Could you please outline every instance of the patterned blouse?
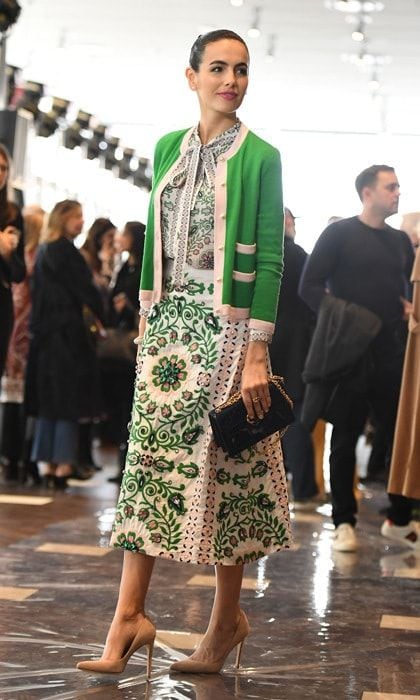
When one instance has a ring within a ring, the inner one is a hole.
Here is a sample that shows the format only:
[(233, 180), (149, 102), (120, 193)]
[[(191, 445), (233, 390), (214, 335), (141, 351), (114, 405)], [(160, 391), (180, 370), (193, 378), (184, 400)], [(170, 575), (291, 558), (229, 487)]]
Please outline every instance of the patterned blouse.
[[(205, 145), (201, 144), (197, 127), (191, 135), (186, 153), (181, 160), (171, 180), (162, 192), (161, 222), (162, 228), (164, 258), (179, 259), (179, 268), (183, 268), (183, 262), (198, 269), (214, 269), (214, 181), (217, 162), (218, 158), (231, 147), (239, 131), (240, 123), (239, 121)], [(185, 216), (185, 208), (187, 208), (189, 216)]]

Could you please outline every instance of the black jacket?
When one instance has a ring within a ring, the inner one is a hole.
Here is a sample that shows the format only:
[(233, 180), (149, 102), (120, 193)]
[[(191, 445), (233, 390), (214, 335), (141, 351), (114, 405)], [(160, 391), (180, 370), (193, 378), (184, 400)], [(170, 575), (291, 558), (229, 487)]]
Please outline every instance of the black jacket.
[(20, 235), (18, 245), (11, 257), (7, 262), (0, 254), (0, 378), (3, 373), (6, 360), (9, 341), (12, 332), (14, 319), (11, 283), (21, 283), (25, 277), (26, 271), (24, 257), (24, 226), (22, 217), (18, 208), (15, 204), (8, 202), (5, 211), (0, 212), (0, 229), (3, 230), (8, 226), (12, 226), (20, 231)]
[(297, 293), (301, 276), (307, 257), (307, 253), (289, 237), (285, 235), (284, 244), (284, 270), (281, 284), (275, 328), (272, 341), (269, 347), (270, 358), (273, 373), (284, 377), (286, 389), (291, 397), (295, 402), (301, 401), (304, 393), (304, 384), (302, 378), (302, 372), (309, 347), (315, 322), (315, 315)]
[(319, 417), (334, 422), (334, 416), (328, 411), (331, 407), (331, 398), (340, 379), (350, 372), (360, 358), (364, 356), (370, 344), (380, 331), (382, 324), (381, 319), (365, 307), (325, 294), (320, 306), (315, 329), (303, 373), (303, 378), (307, 385), (305, 393), (301, 420), (311, 431)]
[(95, 351), (90, 343), (83, 318), (83, 307), (87, 305), (98, 318), (103, 319), (102, 305), (99, 292), (92, 282), (91, 274), (84, 259), (70, 240), (62, 238), (42, 246), (38, 253), (33, 276), (33, 301), (31, 323), (32, 339), (28, 366), (27, 389), (28, 410), (39, 416), (56, 420), (75, 420), (93, 415), (94, 409), (92, 384), (95, 377)]
[[(130, 264), (127, 260), (122, 266), (118, 273), (115, 283), (111, 290), (110, 297), (109, 327), (117, 327), (126, 330), (133, 330), (137, 329), (139, 322), (138, 312), (139, 306), (139, 292), (141, 268), (141, 262), (134, 264)], [(123, 292), (127, 298), (127, 303), (123, 310), (118, 314), (113, 307), (113, 301), (114, 297)]]

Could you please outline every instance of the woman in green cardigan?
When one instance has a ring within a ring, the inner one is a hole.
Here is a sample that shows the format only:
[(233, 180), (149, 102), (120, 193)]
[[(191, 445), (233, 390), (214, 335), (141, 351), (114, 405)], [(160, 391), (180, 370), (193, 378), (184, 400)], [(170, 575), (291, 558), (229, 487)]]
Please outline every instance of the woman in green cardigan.
[(238, 647), (237, 661), (250, 626), (239, 604), (244, 564), (291, 545), (286, 484), (278, 435), (269, 437), (232, 459), (214, 444), (207, 413), (240, 388), (249, 417), (262, 416), (269, 408), (267, 345), (273, 333), (282, 268), (283, 217), (279, 152), (247, 129), (236, 116), (248, 86), (249, 53), (243, 39), (230, 30), (219, 30), (200, 36), (193, 45), (186, 74), (190, 89), (197, 93), (201, 116), (197, 127), (165, 135), (155, 147), (154, 180), (149, 209), (141, 284), (138, 364), (127, 460), (110, 544), (125, 550), (119, 599), (102, 658), (77, 664), (86, 671), (122, 672), (131, 654), (142, 645), (148, 646), (148, 675), (156, 628), (145, 614), (145, 599), (156, 556), (188, 563), (215, 565), (217, 585), (213, 609), (203, 641), (190, 658), (172, 664), (171, 671), (218, 673), (231, 649)]

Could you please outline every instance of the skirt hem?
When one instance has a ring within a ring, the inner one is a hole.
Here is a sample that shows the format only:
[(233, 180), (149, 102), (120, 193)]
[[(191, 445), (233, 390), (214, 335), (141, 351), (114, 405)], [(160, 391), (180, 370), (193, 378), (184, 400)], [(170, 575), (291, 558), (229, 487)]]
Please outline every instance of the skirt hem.
[[(164, 559), (180, 563), (196, 565), (206, 565), (213, 566), (218, 565), (229, 566), (233, 566), (239, 563), (250, 564), (264, 557), (284, 551), (291, 550), (294, 548), (294, 542), (289, 538), (286, 544), (276, 547), (271, 548), (265, 551), (260, 551), (255, 555), (250, 555), (248, 551), (244, 551), (243, 554), (238, 553), (234, 560), (230, 559), (222, 559), (200, 560), (192, 558), (183, 557), (181, 553), (163, 552), (157, 548), (148, 547), (143, 549), (132, 549), (116, 544), (109, 544), (110, 549), (117, 549), (126, 551), (130, 551), (134, 554), (141, 553), (159, 559)], [(237, 561), (242, 558), (242, 562)]]

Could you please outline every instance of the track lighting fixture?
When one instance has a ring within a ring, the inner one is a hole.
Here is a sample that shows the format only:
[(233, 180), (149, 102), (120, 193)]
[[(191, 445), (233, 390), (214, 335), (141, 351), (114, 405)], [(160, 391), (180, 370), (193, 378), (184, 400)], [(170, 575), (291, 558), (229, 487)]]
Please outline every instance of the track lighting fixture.
[(105, 136), (106, 130), (106, 125), (99, 124), (93, 128), (93, 129), (91, 138), (87, 141), (86, 146), (86, 156), (89, 160), (93, 160), (103, 154), (107, 147)]
[(352, 39), (355, 41), (360, 42), (364, 41), (366, 37), (365, 32), (365, 26), (363, 20), (360, 20), (356, 28), (353, 30), (352, 35)]
[(261, 35), (260, 25), (260, 21), (261, 7), (253, 7), (253, 17), (251, 25), (248, 31), (248, 36), (251, 38), (257, 38)]
[(136, 169), (137, 162), (134, 168), (133, 167), (135, 159), (134, 160), (135, 153), (134, 149), (130, 148), (124, 148), (121, 160), (119, 162), (119, 170), (118, 174), (119, 178), (123, 179), (127, 179), (133, 177), (134, 172)]
[(385, 6), (384, 2), (380, 2), (379, 0), (325, 0), (324, 3), (327, 8), (333, 10), (337, 10), (342, 12), (353, 13), (363, 12), (368, 13), (378, 12), (383, 10)]
[(151, 191), (152, 175), (152, 170), (151, 163), (148, 159), (144, 158), (138, 158), (138, 167), (133, 176), (133, 184), (147, 191)]
[(86, 136), (83, 132), (88, 129), (90, 120), (92, 115), (82, 110), (79, 109), (75, 122), (68, 127), (64, 133), (63, 141), (66, 148), (73, 149), (78, 146), (81, 146), (82, 143), (87, 140), (88, 135)]
[(70, 104), (68, 100), (61, 98), (53, 97), (51, 101), (51, 109), (46, 112), (39, 111), (36, 130), (38, 135), (46, 138), (50, 136), (55, 132), (59, 125), (60, 121), (64, 119)]
[(272, 34), (270, 34), (268, 38), (268, 42), (266, 55), (265, 56), (265, 62), (270, 63), (274, 62), (275, 58), (276, 40), (276, 35)]
[(26, 81), (24, 84), (22, 97), (18, 100), (16, 105), (18, 109), (23, 109), (31, 113), (36, 120), (39, 112), (39, 102), (44, 93), (44, 88), (43, 84), (33, 81)]
[(118, 163), (118, 159), (116, 157), (116, 152), (119, 146), (120, 139), (116, 137), (108, 137), (106, 140), (107, 149), (104, 152), (104, 165), (107, 170), (113, 170)]

